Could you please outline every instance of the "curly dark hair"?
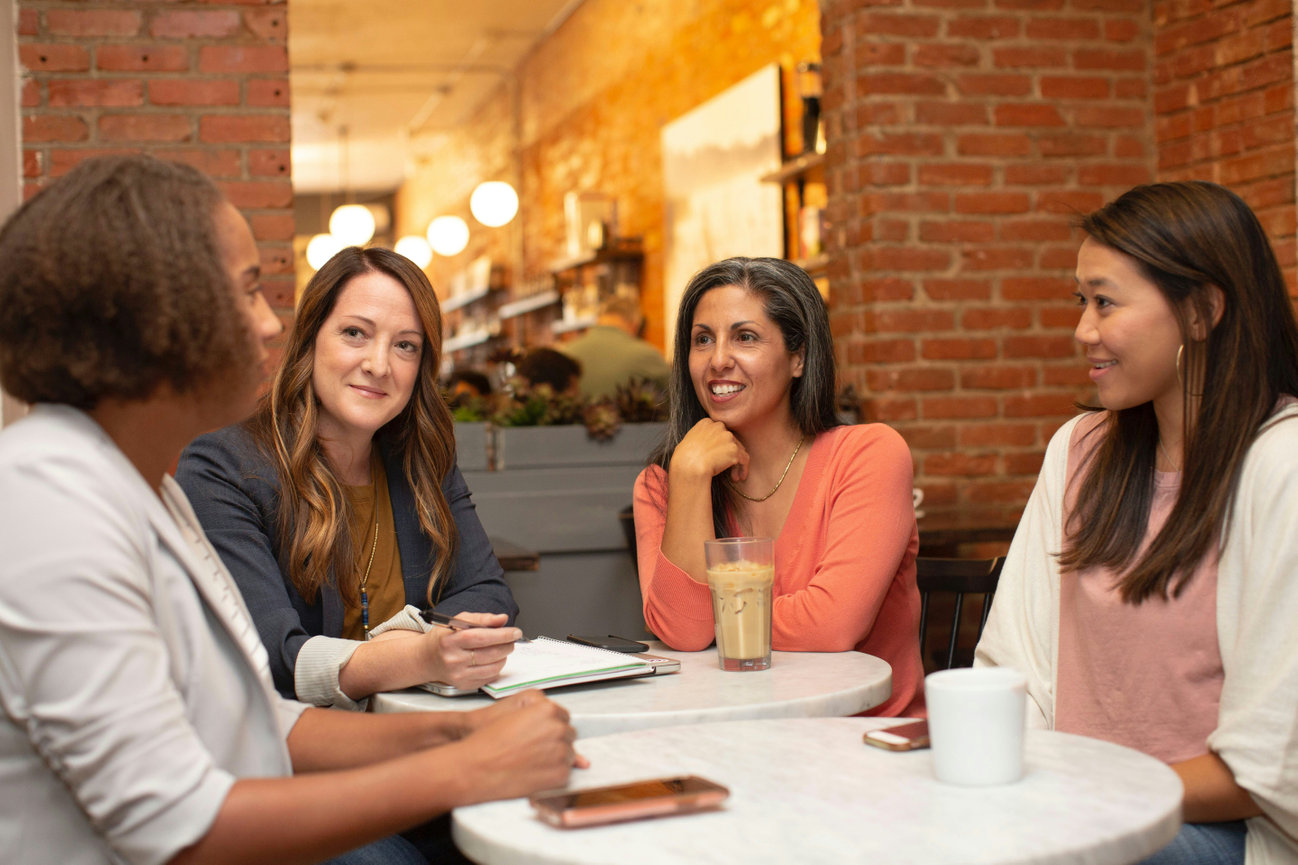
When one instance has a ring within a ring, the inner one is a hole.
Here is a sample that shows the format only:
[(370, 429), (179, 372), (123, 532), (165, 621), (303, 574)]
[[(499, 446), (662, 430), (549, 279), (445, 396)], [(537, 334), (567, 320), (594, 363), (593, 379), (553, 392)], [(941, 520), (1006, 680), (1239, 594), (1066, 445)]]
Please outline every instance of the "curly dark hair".
[(63, 403), (89, 411), (105, 398), (143, 400), (165, 384), (180, 393), (202, 390), (251, 365), (256, 355), (253, 338), (236, 303), (214, 231), (214, 217), (224, 198), (213, 182), (194, 168), (139, 155), (89, 159), (24, 204), (0, 230), (0, 384), (18, 399), (33, 403)]

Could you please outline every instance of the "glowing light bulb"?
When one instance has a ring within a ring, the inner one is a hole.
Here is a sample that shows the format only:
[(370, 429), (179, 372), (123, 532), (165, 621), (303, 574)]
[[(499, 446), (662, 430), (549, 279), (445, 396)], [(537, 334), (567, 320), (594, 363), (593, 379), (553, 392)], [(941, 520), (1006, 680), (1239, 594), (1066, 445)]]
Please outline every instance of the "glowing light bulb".
[(345, 246), (362, 246), (370, 241), (375, 234), (376, 222), (373, 214), (365, 205), (347, 204), (336, 208), (331, 215), (329, 223), (330, 233), (342, 240)]
[(406, 235), (397, 240), (393, 250), (409, 259), (420, 269), (426, 268), (431, 263), (433, 251), (425, 238), (415, 235)]
[(306, 255), (308, 263), (314, 270), (318, 270), (347, 245), (343, 241), (331, 234), (321, 233), (312, 237), (307, 246)]
[(465, 221), (458, 216), (440, 216), (431, 221), (427, 231), (427, 239), (432, 248), (437, 254), (448, 257), (456, 255), (464, 250), (468, 243), (469, 237), (469, 230)]
[(488, 181), (477, 185), (470, 198), (470, 209), (475, 219), (484, 225), (490, 227), (498, 227), (508, 224), (519, 211), (519, 199), (517, 193), (510, 184), (500, 181)]

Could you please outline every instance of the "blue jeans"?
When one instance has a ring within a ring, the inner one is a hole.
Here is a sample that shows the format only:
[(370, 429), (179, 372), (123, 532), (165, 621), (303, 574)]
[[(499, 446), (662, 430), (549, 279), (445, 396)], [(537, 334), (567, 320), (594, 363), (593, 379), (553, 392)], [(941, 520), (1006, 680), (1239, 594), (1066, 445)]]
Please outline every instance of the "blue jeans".
[(1171, 843), (1140, 863), (1140, 865), (1243, 865), (1245, 852), (1246, 824), (1243, 820), (1217, 823), (1185, 823)]
[(450, 815), (443, 815), (398, 835), (388, 837), (356, 849), (329, 860), (322, 865), (431, 865), (472, 865), (454, 845), (450, 833)]
[(387, 837), (347, 852), (327, 861), (324, 865), (428, 865), (428, 861), (413, 844), (400, 836)]

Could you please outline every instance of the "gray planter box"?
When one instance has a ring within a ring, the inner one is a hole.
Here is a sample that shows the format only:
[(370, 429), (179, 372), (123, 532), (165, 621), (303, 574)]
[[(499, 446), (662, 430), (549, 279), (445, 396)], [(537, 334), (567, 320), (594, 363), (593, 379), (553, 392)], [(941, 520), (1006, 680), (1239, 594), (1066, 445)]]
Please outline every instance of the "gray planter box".
[(498, 427), (494, 429), (495, 460), (494, 469), (501, 470), (571, 466), (628, 465), (644, 466), (649, 454), (662, 438), (666, 427), (665, 423), (624, 424), (611, 440), (598, 440), (591, 438), (583, 425), (524, 427)]
[(488, 424), (484, 422), (457, 422), (453, 425), (457, 451), (457, 462), (462, 472), (485, 471), (489, 465), (488, 440)]
[(614, 633), (629, 637), (644, 636), (636, 566), (629, 554), (619, 512), (631, 503), (634, 482), (665, 430), (665, 423), (625, 425), (610, 443), (590, 439), (583, 427), (534, 427), (494, 429), (496, 469), (465, 473), (480, 518), (488, 533), (540, 553), (540, 570), (532, 572), (512, 572), (506, 575), (522, 610), (518, 622), (528, 635), (565, 636), (569, 633)]

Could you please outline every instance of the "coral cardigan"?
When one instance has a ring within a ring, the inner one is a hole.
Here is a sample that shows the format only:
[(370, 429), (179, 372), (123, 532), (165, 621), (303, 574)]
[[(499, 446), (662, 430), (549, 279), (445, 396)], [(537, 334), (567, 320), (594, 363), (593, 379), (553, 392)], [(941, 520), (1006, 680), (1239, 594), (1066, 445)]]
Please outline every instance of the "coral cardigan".
[[(839, 652), (854, 649), (883, 658), (892, 666), (892, 698), (870, 712), (881, 716), (923, 715), (923, 673), (918, 640), (919, 601), (915, 565), (918, 536), (912, 501), (913, 468), (908, 446), (894, 430), (881, 424), (836, 427), (815, 437), (790, 512), (776, 541), (772, 647), (780, 651)], [(666, 644), (681, 651), (699, 651), (713, 642), (714, 630), (710, 593), (706, 584), (697, 582), (660, 552), (666, 517), (668, 478), (662, 469), (653, 465), (642, 472), (634, 488), (634, 504), (641, 589), (647, 626)]]

